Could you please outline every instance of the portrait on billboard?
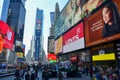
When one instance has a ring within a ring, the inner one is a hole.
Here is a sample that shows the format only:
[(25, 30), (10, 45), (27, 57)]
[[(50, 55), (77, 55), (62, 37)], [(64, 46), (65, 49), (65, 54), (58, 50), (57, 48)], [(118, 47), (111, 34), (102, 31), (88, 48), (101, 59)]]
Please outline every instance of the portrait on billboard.
[(107, 3), (101, 7), (102, 8), (96, 11), (96, 12), (92, 14), (88, 17), (84, 19), (85, 32), (86, 44), (87, 47), (90, 46), (98, 44), (107, 42), (115, 40), (120, 38), (120, 16), (119, 16), (120, 14), (118, 8), (118, 7), (114, 2), (110, 1), (111, 2)]
[(115, 5), (112, 3), (113, 4), (109, 4), (104, 7), (102, 11), (103, 20), (104, 22), (103, 31), (102, 35), (103, 33), (102, 37), (104, 38), (115, 34), (120, 33), (120, 19), (118, 11)]

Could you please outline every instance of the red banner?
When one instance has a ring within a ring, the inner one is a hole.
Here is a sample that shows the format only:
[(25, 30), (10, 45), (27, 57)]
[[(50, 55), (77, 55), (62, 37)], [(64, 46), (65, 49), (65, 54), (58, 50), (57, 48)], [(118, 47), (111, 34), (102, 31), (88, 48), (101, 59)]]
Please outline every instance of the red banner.
[(69, 31), (63, 35), (63, 53), (64, 53), (77, 50), (83, 48), (84, 48), (84, 36), (83, 32), (84, 34), (83, 26), (83, 22), (80, 23), (74, 27)]
[(0, 20), (0, 32), (4, 37), (4, 42), (3, 47), (6, 48), (10, 49), (11, 51), (13, 48), (14, 36), (14, 32), (7, 24)]
[(5, 35), (9, 26), (4, 22), (0, 20), (0, 33), (3, 35)]

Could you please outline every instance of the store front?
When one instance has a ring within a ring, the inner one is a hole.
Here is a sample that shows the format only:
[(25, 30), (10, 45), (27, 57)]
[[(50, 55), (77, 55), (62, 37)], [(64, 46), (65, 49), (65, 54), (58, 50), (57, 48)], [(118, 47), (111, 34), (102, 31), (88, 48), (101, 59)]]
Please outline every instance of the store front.
[(116, 67), (117, 65), (116, 56), (115, 52), (116, 53), (115, 47), (114, 43), (107, 43), (109, 44), (105, 44), (94, 47), (93, 46), (91, 50), (92, 54), (92, 62), (94, 67), (99, 67), (99, 66), (103, 68)]
[(79, 56), (78, 59), (78, 63), (79, 67), (83, 67), (91, 63), (91, 55), (90, 50), (86, 49), (88, 50), (84, 50), (80, 52), (78, 56)]

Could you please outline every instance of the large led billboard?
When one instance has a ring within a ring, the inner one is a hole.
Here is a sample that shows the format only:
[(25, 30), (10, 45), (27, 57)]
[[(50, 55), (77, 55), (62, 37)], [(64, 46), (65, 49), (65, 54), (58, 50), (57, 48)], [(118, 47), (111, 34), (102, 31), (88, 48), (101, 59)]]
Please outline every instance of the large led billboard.
[(62, 43), (63, 39), (62, 41), (62, 36), (56, 40), (55, 41), (55, 54), (61, 53), (62, 51), (62, 47), (63, 41)]
[(85, 35), (86, 45), (87, 47), (95, 45), (102, 43), (103, 43), (115, 40), (120, 38), (120, 16), (119, 16), (120, 14), (118, 10), (118, 6), (114, 3), (111, 0), (110, 2), (105, 4), (102, 8), (90, 16), (84, 19)]
[(84, 36), (83, 32), (84, 34), (83, 27), (83, 22), (80, 23), (73, 28), (69, 31), (63, 35), (63, 53), (74, 51), (80, 49), (84, 48), (85, 44), (84, 46)]
[(52, 60), (57, 60), (57, 56), (56, 55), (52, 53), (48, 53), (47, 58), (49, 61)]
[(79, 22), (83, 17), (87, 15), (102, 4), (104, 1), (105, 0), (69, 0), (69, 1), (63, 9), (60, 14), (55, 21), (55, 38), (57, 38), (66, 31), (73, 26)]
[(1, 33), (4, 37), (2, 38), (4, 38), (4, 42), (3, 47), (5, 48), (9, 48), (7, 49), (13, 50), (13, 46), (14, 38), (14, 32), (7, 24), (0, 20), (0, 35)]

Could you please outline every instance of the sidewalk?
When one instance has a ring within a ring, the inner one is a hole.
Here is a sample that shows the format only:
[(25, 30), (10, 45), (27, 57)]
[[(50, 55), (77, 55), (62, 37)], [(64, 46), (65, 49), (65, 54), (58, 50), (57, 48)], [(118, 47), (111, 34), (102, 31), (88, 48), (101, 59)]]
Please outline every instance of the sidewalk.
[[(64, 78), (61, 80), (91, 80), (91, 78), (85, 75), (82, 75), (82, 77), (77, 78), (79, 77), (68, 78)], [(42, 74), (40, 70), (38, 74), (39, 80), (42, 80)], [(57, 78), (51, 78), (48, 80), (60, 80)]]
[(9, 75), (14, 75), (14, 70), (12, 69), (0, 69), (0, 77), (11, 76)]

